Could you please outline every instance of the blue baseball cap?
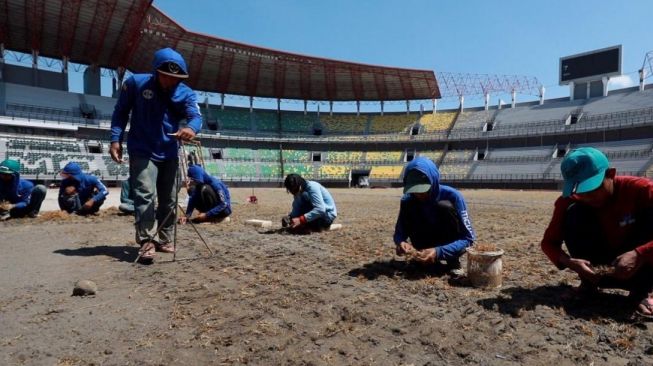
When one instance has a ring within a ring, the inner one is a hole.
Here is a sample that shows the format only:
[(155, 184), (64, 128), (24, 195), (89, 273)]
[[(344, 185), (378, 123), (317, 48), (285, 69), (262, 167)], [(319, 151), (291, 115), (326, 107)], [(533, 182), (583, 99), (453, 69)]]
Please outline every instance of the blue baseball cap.
[(589, 147), (585, 147), (572, 150), (566, 155), (561, 164), (561, 172), (564, 179), (564, 184), (562, 193), (563, 197), (568, 197), (574, 193), (584, 193), (592, 191), (600, 187), (605, 177), (605, 172), (609, 167), (609, 163), (607, 157), (600, 150)]

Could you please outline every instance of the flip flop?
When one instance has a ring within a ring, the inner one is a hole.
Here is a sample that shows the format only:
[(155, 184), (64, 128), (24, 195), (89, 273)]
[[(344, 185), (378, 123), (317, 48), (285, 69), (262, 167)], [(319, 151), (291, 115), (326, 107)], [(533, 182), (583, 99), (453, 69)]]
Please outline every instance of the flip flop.
[[(637, 308), (634, 313), (635, 315), (641, 319), (649, 321), (653, 321), (653, 298), (648, 297), (639, 302), (639, 303)], [(645, 313), (640, 309), (640, 305), (644, 306), (648, 312), (649, 313)]]
[(156, 247), (155, 243), (151, 242), (147, 242), (142, 245), (140, 250), (139, 251), (140, 259), (138, 260), (145, 262), (150, 262), (155, 258), (156, 254)]
[(174, 253), (175, 251), (173, 244), (168, 242), (169, 243), (157, 243), (155, 246), (156, 251), (162, 252), (165, 253)]

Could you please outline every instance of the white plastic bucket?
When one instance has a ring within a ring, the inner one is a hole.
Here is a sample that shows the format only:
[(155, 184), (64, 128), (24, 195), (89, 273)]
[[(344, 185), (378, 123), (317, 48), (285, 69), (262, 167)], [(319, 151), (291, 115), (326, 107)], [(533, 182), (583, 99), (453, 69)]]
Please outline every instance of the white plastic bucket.
[(493, 251), (486, 251), (478, 252), (472, 247), (467, 249), (467, 272), (469, 280), (474, 287), (491, 289), (501, 287), (502, 283), (502, 256), (505, 252), (500, 249)]

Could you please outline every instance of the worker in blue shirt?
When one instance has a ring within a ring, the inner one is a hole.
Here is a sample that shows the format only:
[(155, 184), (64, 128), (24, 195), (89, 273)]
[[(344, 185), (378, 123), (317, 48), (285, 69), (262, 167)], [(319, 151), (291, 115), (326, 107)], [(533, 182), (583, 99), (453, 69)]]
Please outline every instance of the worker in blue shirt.
[[(131, 123), (127, 143), (129, 155), (130, 183), (133, 194), (135, 214), (136, 242), (141, 245), (141, 259), (150, 260), (154, 258), (157, 250), (170, 253), (174, 251), (172, 243), (175, 219), (175, 185), (178, 166), (178, 148), (179, 140), (190, 140), (200, 131), (202, 120), (195, 92), (181, 81), (189, 77), (187, 66), (182, 56), (171, 48), (163, 48), (154, 54), (153, 73), (133, 75), (124, 82), (112, 117), (110, 155), (115, 162), (122, 163), (122, 143), (127, 123)], [(162, 228), (156, 241), (155, 219)], [(181, 120), (186, 120), (186, 126), (180, 128)], [(155, 193), (157, 197), (158, 205), (155, 210)]]
[(439, 184), (439, 172), (434, 162), (424, 157), (418, 157), (406, 165), (404, 172), (404, 195), (401, 200), (399, 215), (395, 226), (394, 239), (397, 255), (408, 255), (418, 262), (429, 264), (445, 261), (451, 274), (458, 275), (463, 275), (459, 258), (474, 241), (475, 237), (464, 199), (460, 192), (451, 187)]

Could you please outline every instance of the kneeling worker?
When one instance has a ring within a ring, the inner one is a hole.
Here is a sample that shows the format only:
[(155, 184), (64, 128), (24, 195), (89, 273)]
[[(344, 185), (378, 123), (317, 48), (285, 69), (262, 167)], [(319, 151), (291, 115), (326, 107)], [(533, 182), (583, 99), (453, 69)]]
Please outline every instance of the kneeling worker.
[(406, 165), (404, 172), (404, 195), (401, 200), (399, 214), (396, 224), (394, 236), (397, 255), (409, 255), (418, 262), (425, 263), (438, 263), (445, 260), (450, 274), (458, 276), (463, 274), (459, 258), (474, 241), (475, 237), (469, 217), (465, 201), (461, 193), (451, 187), (439, 184), (439, 172), (434, 162), (424, 157), (418, 157)]
[(69, 162), (63, 169), (60, 174), (63, 179), (61, 183), (58, 201), (60, 209), (69, 213), (75, 213), (79, 215), (84, 215), (93, 214), (97, 212), (105, 201), (108, 191), (105, 185), (96, 177), (92, 175), (83, 173), (81, 167), (76, 162)]
[(0, 220), (2, 221), (14, 218), (28, 217), (33, 218), (37, 217), (47, 192), (46, 186), (40, 185), (35, 186), (32, 182), (20, 178), (20, 162), (16, 160), (8, 159), (0, 163)]
[(306, 180), (297, 174), (290, 174), (285, 178), (284, 185), (288, 193), (293, 194), (292, 210), (290, 214), (282, 219), (282, 226), (287, 227), (294, 231), (299, 231), (307, 229), (317, 231), (329, 228), (337, 216), (337, 211), (335, 203), (331, 195), (326, 188), (319, 183), (314, 181)]
[(190, 197), (185, 216), (180, 217), (179, 222), (184, 225), (196, 209), (199, 213), (199, 215), (192, 219), (193, 223), (210, 222), (221, 222), (232, 213), (230, 199), (230, 194), (227, 186), (219, 179), (211, 176), (199, 165), (191, 165), (188, 169), (188, 176), (190, 179), (190, 184), (189, 191)]

